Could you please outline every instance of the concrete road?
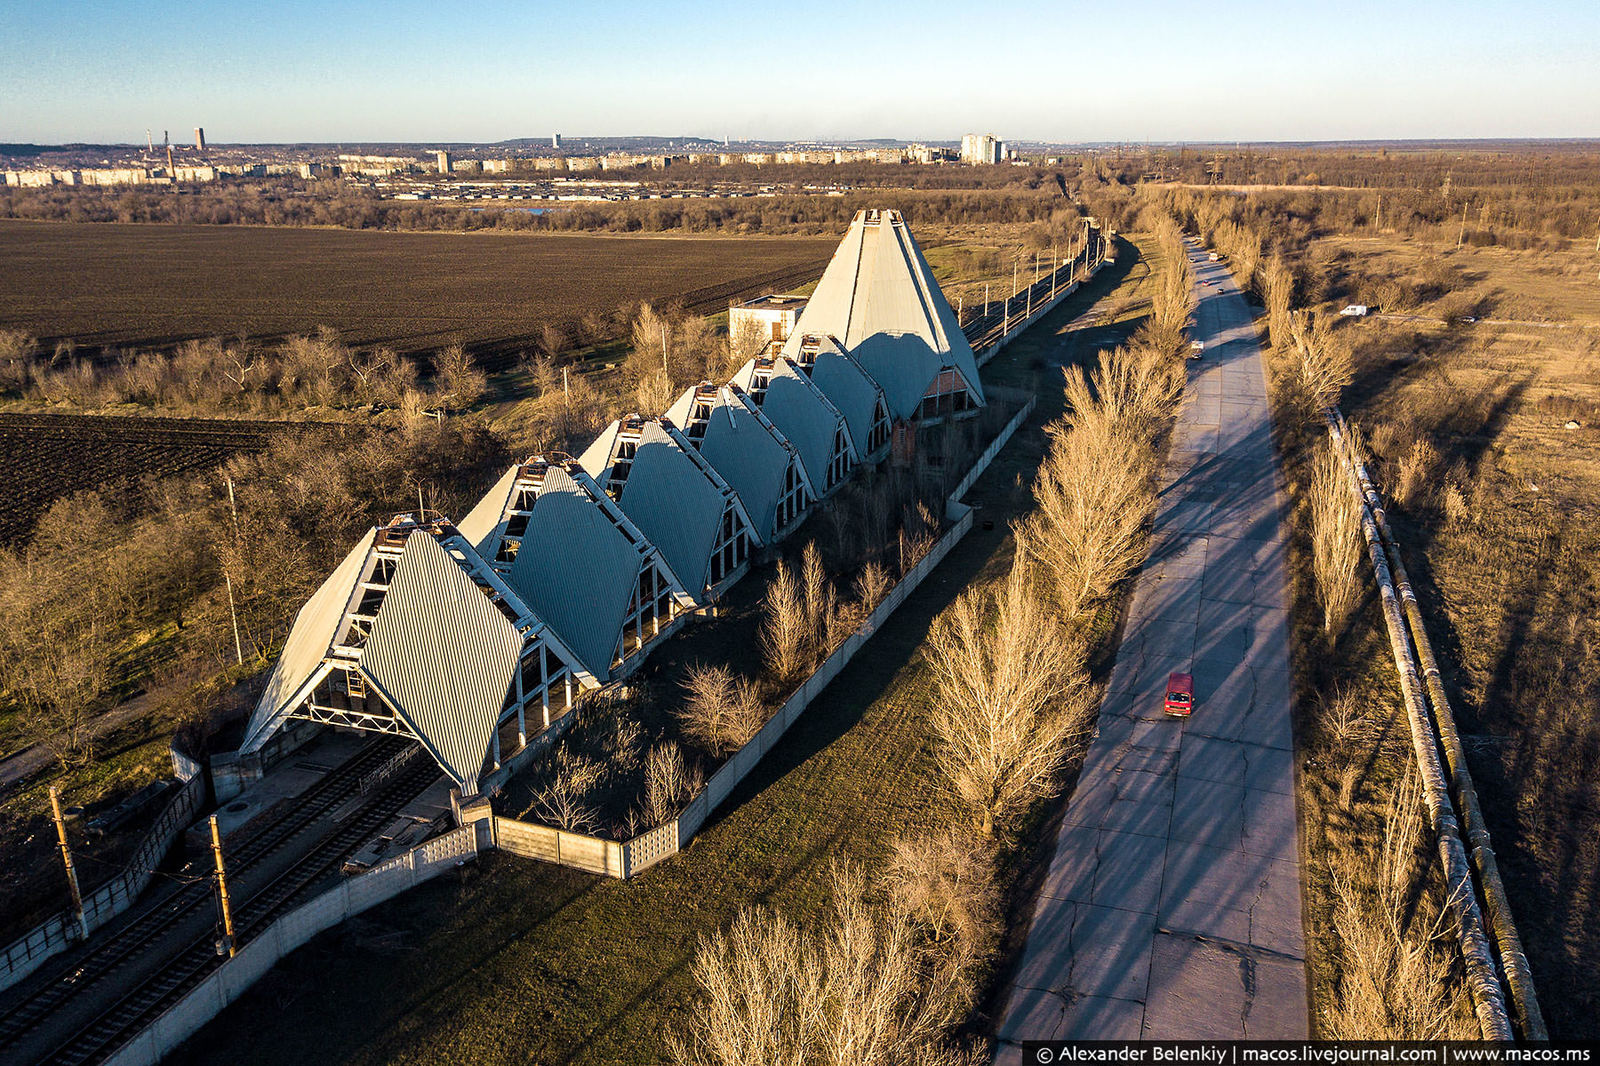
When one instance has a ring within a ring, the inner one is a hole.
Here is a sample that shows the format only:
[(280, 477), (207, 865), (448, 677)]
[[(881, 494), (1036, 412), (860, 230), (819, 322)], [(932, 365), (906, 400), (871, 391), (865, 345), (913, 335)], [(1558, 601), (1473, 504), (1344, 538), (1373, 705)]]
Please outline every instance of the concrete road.
[[(1069, 804), (998, 1030), (1000, 1063), (1020, 1062), (1023, 1039), (1298, 1038), (1308, 1031), (1291, 701), (1281, 481), (1273, 448), (1263, 362), (1245, 303), (1224, 269), (1192, 251), (1200, 298), (1195, 336), (1205, 342), (1204, 359), (1189, 362), (1188, 384), (1161, 489), (1151, 553), (1139, 577), (1097, 732)], [(1193, 673), (1196, 705), (1189, 719), (1168, 718), (1161, 704), (1172, 671)]]

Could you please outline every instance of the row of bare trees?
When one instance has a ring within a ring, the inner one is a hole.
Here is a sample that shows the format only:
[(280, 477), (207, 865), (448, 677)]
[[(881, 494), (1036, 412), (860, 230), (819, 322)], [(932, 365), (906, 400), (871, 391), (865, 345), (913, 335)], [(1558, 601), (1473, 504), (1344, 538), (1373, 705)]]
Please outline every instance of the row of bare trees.
[(433, 354), (430, 377), (424, 381), (425, 366), (386, 347), (351, 347), (333, 330), (325, 328), (310, 336), (293, 336), (278, 344), (216, 339), (186, 341), (169, 352), (131, 350), (91, 353), (63, 343), (46, 352), (31, 336), (15, 331), (0, 332), (0, 392), (11, 392), (34, 401), (88, 408), (124, 403), (177, 412), (274, 415), (298, 409), (366, 406), (395, 409), (414, 414), (433, 409), (468, 409), (487, 392), (487, 376), (461, 345), (451, 345)]

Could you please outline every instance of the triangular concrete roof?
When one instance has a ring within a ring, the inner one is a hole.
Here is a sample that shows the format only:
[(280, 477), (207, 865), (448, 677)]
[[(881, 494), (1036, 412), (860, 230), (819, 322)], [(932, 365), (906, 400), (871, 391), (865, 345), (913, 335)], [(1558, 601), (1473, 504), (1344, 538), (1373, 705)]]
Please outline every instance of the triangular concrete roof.
[(859, 459), (871, 458), (868, 451), (878, 403), (883, 400), (885, 412), (889, 410), (886, 398), (877, 382), (831, 337), (817, 338), (817, 347), (809, 373), (810, 380), (844, 416)]
[(796, 355), (801, 336), (808, 334), (833, 335), (883, 388), (896, 418), (914, 418), (924, 394), (943, 368), (959, 370), (979, 404), (984, 402), (974, 354), (919, 247), (897, 210), (866, 210), (857, 213), (785, 345), (784, 355)]
[[(747, 527), (750, 523), (738, 496), (718, 473), (682, 436), (653, 419), (642, 423), (632, 465), (617, 502), (628, 517), (655, 546), (698, 604), (703, 601), (709, 573), (710, 556), (717, 544), (723, 512), (730, 505), (736, 508)], [(578, 460), (598, 484), (607, 478), (620, 422), (614, 422)]]
[(515, 559), (506, 575), (517, 592), (556, 633), (594, 676), (602, 680), (609, 678), (618, 639), (645, 559), (642, 548), (622, 532), (605, 511), (590, 486), (579, 485), (563, 468), (553, 465), (546, 471)]

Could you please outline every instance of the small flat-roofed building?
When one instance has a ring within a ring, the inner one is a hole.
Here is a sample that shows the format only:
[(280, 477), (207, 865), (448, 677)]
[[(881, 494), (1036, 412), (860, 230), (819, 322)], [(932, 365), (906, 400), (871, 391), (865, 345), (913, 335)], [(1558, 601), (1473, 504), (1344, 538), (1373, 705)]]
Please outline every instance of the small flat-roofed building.
[(718, 386), (705, 381), (686, 390), (666, 413), (669, 419), (739, 495), (757, 538), (765, 544), (775, 544), (800, 524), (816, 497), (797, 448), (761, 411), (736, 384)]
[(844, 417), (806, 374), (787, 358), (762, 355), (747, 362), (730, 378), (797, 448), (813, 489), (820, 500), (841, 486), (858, 460), (858, 453)]
[(974, 412), (985, 403), (974, 354), (920, 249), (898, 211), (871, 209), (857, 213), (782, 351), (793, 359), (802, 335), (831, 335), (882, 388), (894, 418), (907, 421), (926, 420)]
[(768, 294), (748, 301), (730, 304), (728, 326), (729, 339), (734, 351), (751, 354), (762, 353), (771, 342), (783, 343), (789, 337), (806, 305), (807, 297), (783, 294)]
[(295, 720), (416, 738), (467, 796), (477, 793), (484, 782), (536, 736), (572, 708), (579, 689), (599, 685), (574, 654), (449, 521), (439, 516), (403, 514), (366, 534), (299, 612), (249, 723), (240, 753), (258, 753)]
[(578, 461), (656, 547), (696, 601), (703, 605), (714, 601), (748, 570), (752, 550), (761, 543), (754, 537), (751, 521), (738, 494), (682, 433), (668, 421), (645, 419), (634, 414), (610, 423)]
[(892, 438), (892, 422), (886, 398), (880, 386), (833, 338), (808, 334), (801, 337), (794, 350), (793, 362), (830, 401), (846, 420), (860, 461), (877, 462), (888, 454)]
[(625, 676), (641, 663), (653, 641), (666, 634), (682, 612), (696, 603), (657, 549), (581, 466), (567, 455), (537, 456), (509, 469), (461, 523), (461, 531), (511, 586), (554, 630), (588, 671), (603, 682)]

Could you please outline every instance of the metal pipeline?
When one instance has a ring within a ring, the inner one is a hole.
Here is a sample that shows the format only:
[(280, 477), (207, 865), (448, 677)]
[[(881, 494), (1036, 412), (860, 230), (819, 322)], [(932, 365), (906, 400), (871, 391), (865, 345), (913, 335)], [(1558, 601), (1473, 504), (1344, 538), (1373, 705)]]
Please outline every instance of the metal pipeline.
[(1333, 435), (1343, 446), (1344, 458), (1358, 481), (1366, 508), (1372, 515), (1389, 561), (1421, 670), (1434, 723), (1450, 772), (1450, 790), (1461, 816), (1488, 915), (1488, 928), (1497, 946), (1500, 964), (1523, 1038), (1531, 1040), (1548, 1040), (1530, 969), (1510, 907), (1449, 699), (1422, 614), (1396, 541), (1387, 523), (1386, 510), (1341, 411), (1333, 408)]
[[(1406, 707), (1413, 746), (1422, 779), (1426, 804), (1439, 849), (1447, 891), (1446, 903), (1454, 917), (1472, 1000), (1484, 1039), (1511, 1041), (1514, 1035), (1498, 971), (1473, 882), (1472, 869), (1461, 834), (1438, 741), (1423, 694), (1416, 662), (1407, 638), (1405, 618), (1375, 518), (1352, 468), (1351, 491), (1361, 508), (1363, 529), (1380, 593), (1386, 626)], [(1335, 450), (1343, 454), (1344, 435), (1339, 420), (1330, 409), (1326, 416)]]

